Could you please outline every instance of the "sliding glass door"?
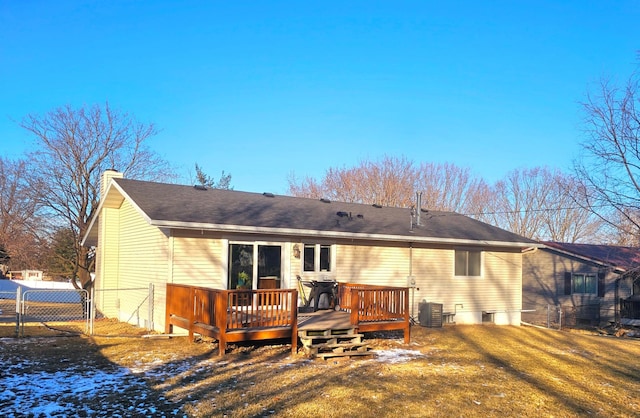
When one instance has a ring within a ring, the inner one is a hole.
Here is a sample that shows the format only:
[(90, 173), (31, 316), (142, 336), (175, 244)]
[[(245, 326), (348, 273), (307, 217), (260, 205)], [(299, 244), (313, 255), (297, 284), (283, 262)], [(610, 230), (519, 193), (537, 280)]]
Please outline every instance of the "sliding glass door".
[(228, 289), (277, 289), (281, 288), (282, 275), (282, 245), (278, 244), (261, 244), (231, 243), (229, 246), (229, 266)]

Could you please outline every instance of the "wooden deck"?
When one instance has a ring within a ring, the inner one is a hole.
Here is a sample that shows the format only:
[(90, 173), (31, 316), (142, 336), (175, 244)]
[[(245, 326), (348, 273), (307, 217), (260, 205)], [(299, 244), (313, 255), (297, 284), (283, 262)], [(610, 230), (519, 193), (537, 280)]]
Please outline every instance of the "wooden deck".
[(310, 330), (353, 329), (357, 332), (368, 332), (384, 330), (403, 330), (405, 344), (410, 342), (409, 301), (407, 288), (360, 285), (340, 283), (338, 289), (341, 311), (325, 310), (309, 313), (298, 313), (298, 297), (296, 289), (223, 290), (184, 285), (168, 284), (167, 288), (165, 328), (165, 333), (172, 333), (174, 325), (186, 329), (192, 339), (195, 333), (217, 339), (219, 343), (219, 355), (224, 355), (227, 343), (232, 342), (275, 339), (291, 339), (292, 353), (297, 353), (298, 339), (298, 330)]
[(350, 320), (350, 316), (349, 312), (329, 310), (321, 310), (311, 313), (298, 313), (298, 331), (308, 330), (345, 329), (353, 327), (353, 325)]

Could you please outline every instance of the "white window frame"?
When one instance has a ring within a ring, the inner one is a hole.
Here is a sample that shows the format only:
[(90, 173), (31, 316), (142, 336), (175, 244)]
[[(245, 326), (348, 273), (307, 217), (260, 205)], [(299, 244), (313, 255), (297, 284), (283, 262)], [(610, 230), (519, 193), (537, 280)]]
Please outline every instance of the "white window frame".
[[(336, 245), (327, 243), (316, 243), (306, 242), (302, 244), (302, 250), (300, 267), (302, 276), (305, 277), (313, 276), (318, 277), (325, 276), (332, 279), (335, 275), (336, 263)], [(314, 246), (314, 271), (309, 271), (305, 270), (305, 262), (304, 260), (305, 256), (304, 252), (307, 246)], [(329, 270), (320, 270), (320, 256), (322, 247), (329, 247)]]
[(226, 277), (227, 275), (225, 288), (228, 288), (229, 282), (229, 270), (230, 266), (228, 265), (229, 255), (229, 249), (231, 245), (253, 245), (252, 254), (252, 259), (253, 263), (252, 270), (252, 289), (257, 289), (258, 283), (258, 246), (281, 246), (281, 278), (280, 276), (281, 286), (283, 289), (287, 283), (285, 283), (286, 269), (286, 263), (285, 252), (287, 251), (288, 247), (285, 242), (259, 241), (228, 240), (225, 247), (226, 249)]
[[(455, 278), (467, 278), (476, 279), (484, 277), (484, 250), (465, 248), (458, 248), (454, 250), (453, 265), (453, 273)], [(479, 268), (480, 272), (479, 275), (456, 275), (456, 262), (458, 252), (467, 252), (466, 269), (467, 273), (469, 269), (469, 262), (468, 253), (473, 252), (479, 253), (480, 257), (479, 264), (480, 262)]]

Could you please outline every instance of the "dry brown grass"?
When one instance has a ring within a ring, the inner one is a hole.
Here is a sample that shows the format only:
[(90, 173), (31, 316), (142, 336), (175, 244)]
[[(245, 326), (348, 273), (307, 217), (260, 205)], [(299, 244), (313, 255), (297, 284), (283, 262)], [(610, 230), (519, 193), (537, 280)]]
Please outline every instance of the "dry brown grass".
[[(79, 337), (57, 339), (55, 353), (73, 358), (96, 356), (110, 363), (126, 367), (143, 377), (159, 399), (165, 398), (174, 404), (166, 407), (166, 415), (178, 405), (186, 416), (201, 417), (213, 416), (248, 417), (268, 416), (289, 417), (321, 416), (326, 417), (386, 416), (418, 417), (431, 416), (563, 416), (640, 416), (640, 340), (555, 331), (524, 327), (466, 326), (457, 325), (438, 329), (413, 327), (411, 345), (404, 345), (400, 335), (369, 335), (367, 339), (378, 353), (396, 353), (393, 363), (374, 356), (368, 359), (308, 360), (301, 354), (292, 356), (287, 345), (236, 346), (223, 358), (218, 357), (216, 342), (207, 341), (191, 344), (186, 339)], [(50, 356), (52, 351), (41, 345), (29, 350), (29, 356)]]

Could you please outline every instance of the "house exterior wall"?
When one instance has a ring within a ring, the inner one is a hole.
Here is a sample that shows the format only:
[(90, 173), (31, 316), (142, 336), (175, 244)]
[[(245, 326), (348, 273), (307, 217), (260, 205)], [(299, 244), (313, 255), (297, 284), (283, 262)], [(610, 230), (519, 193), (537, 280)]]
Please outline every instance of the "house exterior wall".
[[(100, 221), (101, 239), (100, 237), (97, 264), (95, 294), (97, 308), (104, 316), (113, 317), (144, 327), (154, 326), (155, 329), (163, 329), (165, 303), (166, 305), (165, 292), (169, 268), (168, 238), (164, 231), (149, 225), (126, 199), (119, 209), (104, 209)], [(148, 324), (148, 298), (150, 284), (154, 285), (153, 324)]]
[(9, 271), (8, 278), (14, 280), (21, 280), (40, 281), (44, 279), (44, 272), (39, 270), (22, 270), (20, 271)]
[(120, 213), (119, 209), (111, 208), (103, 208), (100, 216), (98, 220), (99, 236), (99, 240), (96, 253), (96, 263), (95, 282), (94, 287), (95, 295), (93, 300), (99, 312), (108, 317), (118, 317), (118, 311), (116, 307), (117, 294), (114, 292), (100, 291), (109, 288), (118, 288), (119, 267), (120, 217)]
[(337, 276), (340, 281), (381, 285), (407, 286), (407, 276), (413, 276), (417, 282), (410, 301), (412, 316), (417, 317), (420, 302), (442, 303), (444, 312), (456, 313), (453, 320), (458, 323), (478, 324), (483, 322), (483, 312), (488, 312), (492, 315), (494, 323), (502, 325), (506, 324), (519, 325), (522, 302), (521, 290), (522, 256), (520, 252), (501, 251), (497, 252), (485, 251), (482, 257), (482, 275), (478, 277), (454, 277), (454, 262), (455, 248), (411, 248), (407, 245), (384, 247), (372, 245), (338, 245)]
[[(616, 281), (620, 276), (607, 267), (572, 256), (547, 249), (540, 249), (533, 253), (524, 255), (523, 266), (523, 282), (522, 293), (524, 309), (536, 311), (523, 314), (523, 321), (537, 323), (546, 323), (548, 318), (550, 326), (561, 321), (557, 309), (561, 309), (564, 316), (562, 322), (572, 324), (589, 321), (578, 312), (584, 311), (586, 306), (599, 305), (599, 323), (593, 325), (603, 325), (615, 319), (616, 301)], [(600, 289), (602, 282), (598, 284), (598, 294), (566, 294), (565, 287), (565, 274), (602, 274), (604, 282), (604, 289)], [(627, 281), (621, 280), (618, 284), (618, 297), (628, 297), (630, 290)]]
[(280, 237), (238, 235), (188, 230), (162, 230), (149, 224), (126, 199), (119, 209), (104, 209), (100, 221), (100, 248), (97, 263), (97, 298), (101, 310), (108, 316), (130, 321), (138, 308), (139, 298), (130, 298), (126, 292), (99, 290), (105, 289), (144, 288), (151, 284), (155, 286), (154, 309), (154, 327), (161, 332), (164, 328), (165, 291), (167, 283), (181, 283), (214, 288), (227, 288), (228, 249), (231, 242), (264, 243), (280, 243), (283, 249), (282, 286), (286, 288), (298, 287), (297, 275), (307, 279), (326, 277), (345, 282), (406, 287), (408, 275), (415, 277), (416, 286), (411, 292), (410, 307), (412, 316), (417, 319), (420, 301), (442, 303), (444, 312), (457, 312), (453, 320), (458, 323), (478, 324), (483, 322), (483, 312), (490, 312), (494, 323), (519, 325), (522, 302), (522, 256), (519, 250), (508, 249), (482, 252), (482, 275), (478, 277), (454, 277), (455, 248), (450, 246), (417, 246), (406, 243), (391, 243), (361, 242), (356, 244), (352, 241), (321, 242), (334, 245), (331, 272), (310, 273), (302, 271), (303, 255), (292, 250), (296, 244), (301, 251), (306, 243), (315, 243), (314, 239), (293, 238), (287, 241)]
[(171, 274), (170, 283), (185, 284), (222, 289), (227, 289), (227, 255), (228, 240), (224, 239), (218, 234), (207, 232), (198, 233), (193, 231), (177, 230), (172, 230), (172, 235), (170, 247), (171, 257)]

